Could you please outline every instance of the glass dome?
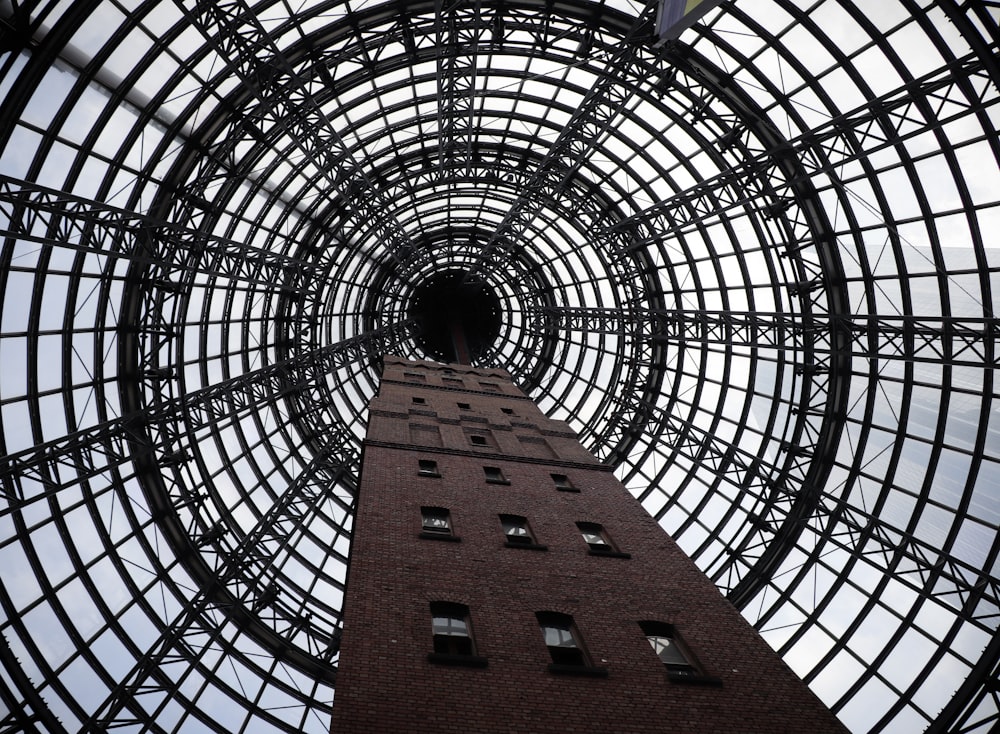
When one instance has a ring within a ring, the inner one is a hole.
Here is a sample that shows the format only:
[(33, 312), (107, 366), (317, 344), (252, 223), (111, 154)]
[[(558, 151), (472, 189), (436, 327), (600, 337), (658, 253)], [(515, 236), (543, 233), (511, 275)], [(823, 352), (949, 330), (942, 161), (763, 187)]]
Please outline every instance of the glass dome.
[(436, 353), (423, 322), (430, 283), (483, 291), (490, 337), (475, 347), (476, 363), (506, 369), (550, 416), (567, 421), (815, 692), (855, 732), (990, 731), (1000, 720), (997, 679), (1000, 662), (1000, 415), (995, 378), (1000, 352), (995, 286), (1000, 265), (1000, 114), (997, 4), (983, 0), (727, 0), (673, 42), (654, 37), (655, 5), (625, 0), (412, 1), (0, 1), (0, 660), (0, 731), (329, 731), (361, 440), (384, 353), (417, 359)]

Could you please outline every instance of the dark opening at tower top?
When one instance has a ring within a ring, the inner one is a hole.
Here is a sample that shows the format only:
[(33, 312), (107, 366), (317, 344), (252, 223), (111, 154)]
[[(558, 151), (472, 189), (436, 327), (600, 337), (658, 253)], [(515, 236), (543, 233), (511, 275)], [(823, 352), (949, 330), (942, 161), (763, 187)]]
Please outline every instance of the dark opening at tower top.
[(478, 277), (468, 277), (464, 271), (448, 270), (432, 275), (415, 289), (409, 308), (409, 316), (417, 321), (421, 329), (416, 343), (429, 359), (446, 362), (470, 362), (481, 356), (498, 338), (501, 325), (501, 303), (493, 289)]

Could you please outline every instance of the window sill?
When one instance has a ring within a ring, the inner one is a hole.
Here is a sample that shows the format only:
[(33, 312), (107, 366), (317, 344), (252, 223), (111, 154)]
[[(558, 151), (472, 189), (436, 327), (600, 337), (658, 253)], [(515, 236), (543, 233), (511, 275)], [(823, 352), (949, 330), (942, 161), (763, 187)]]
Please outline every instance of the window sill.
[(452, 542), (460, 542), (462, 538), (452, 535), (427, 532), (421, 532), (418, 537), (422, 539)]
[(548, 549), (547, 545), (531, 543), (514, 543), (507, 541), (509, 542), (505, 542), (505, 547), (512, 548), (516, 548), (540, 551), (547, 551)]
[(547, 667), (550, 673), (562, 675), (571, 675), (589, 677), (597, 677), (604, 678), (608, 677), (608, 668), (604, 667), (586, 666), (563, 664), (552, 663)]
[(591, 548), (589, 551), (589, 555), (607, 557), (628, 559), (632, 558), (630, 554), (611, 550), (596, 550)]
[(672, 674), (668, 672), (667, 677), (671, 683), (687, 685), (714, 687), (723, 687), (723, 681), (719, 678), (713, 676), (695, 675)]
[(466, 667), (483, 668), (487, 667), (488, 663), (487, 658), (481, 656), (439, 653), (428, 653), (428, 661), (434, 664)]

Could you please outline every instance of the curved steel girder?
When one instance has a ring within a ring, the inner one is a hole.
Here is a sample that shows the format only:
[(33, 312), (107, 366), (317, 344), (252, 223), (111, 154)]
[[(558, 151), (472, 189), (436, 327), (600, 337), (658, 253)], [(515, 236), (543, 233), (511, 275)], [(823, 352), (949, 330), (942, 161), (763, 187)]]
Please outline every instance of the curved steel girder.
[[(778, 155), (766, 165), (777, 171), (790, 188), (812, 231), (812, 238), (820, 261), (821, 281), (831, 315), (848, 314), (846, 290), (838, 273), (842, 272), (833, 242), (832, 229), (825, 221), (822, 207), (817, 203), (807, 176), (803, 176), (799, 163), (792, 155)], [(727, 107), (735, 112), (746, 127), (771, 150), (788, 152), (787, 142), (765, 121), (766, 117), (748, 97), (731, 86), (727, 76), (703, 59), (693, 59), (675, 52), (667, 55), (675, 64), (700, 79), (716, 97), (726, 100)], [(798, 510), (794, 511), (778, 535), (787, 541), (774, 546), (762, 569), (762, 578), (789, 552), (798, 534), (798, 517), (808, 515), (808, 506), (816, 500), (805, 491)], [(839, 416), (844, 414), (848, 355), (834, 349), (828, 383), (833, 386), (829, 393), (827, 415)], [(831, 457), (836, 446), (839, 426), (834, 418), (818, 440), (821, 457)], [(820, 484), (830, 468), (829, 462), (818, 461), (807, 486)], [(734, 598), (747, 600), (753, 593), (745, 586)], [(793, 252), (795, 256), (801, 261), (801, 252)], [(814, 296), (811, 300), (814, 305), (820, 301)], [(803, 271), (803, 281), (811, 276)], [(635, 434), (626, 430), (623, 435)], [(803, 401), (808, 404), (808, 395)]]
[(313, 160), (334, 190), (349, 193), (358, 215), (373, 227), (392, 258), (405, 264), (413, 248), (406, 233), (392, 215), (392, 210), (362, 164), (355, 160), (351, 149), (331, 123), (314, 97), (308, 80), (301, 77), (273, 37), (264, 27), (245, 0), (174, 0), (176, 4), (194, 26), (259, 100), (256, 110), (240, 119), (255, 122), (254, 127), (265, 137), (270, 130), (282, 130), (309, 160)]
[[(739, 122), (769, 150), (775, 152), (764, 163), (763, 174), (787, 187), (801, 214), (800, 226), (809, 230), (810, 253), (815, 253), (819, 272), (813, 275), (804, 263), (805, 249), (789, 248), (789, 254), (798, 266), (802, 282), (791, 293), (798, 293), (804, 314), (809, 315), (817, 309), (833, 318), (851, 315), (849, 297), (832, 227), (816, 191), (798, 158), (790, 154), (787, 142), (767, 120), (767, 116), (743, 90), (732, 84), (729, 75), (707, 60), (691, 52), (680, 54), (668, 52), (667, 57), (679, 68), (700, 80), (704, 87), (736, 115)], [(805, 373), (800, 398), (800, 419), (789, 442), (799, 447), (806, 443), (803, 431), (806, 416), (821, 410), (824, 418), (815, 438), (811, 460), (794, 502), (765, 551), (728, 597), (738, 607), (744, 606), (762, 589), (781, 563), (794, 548), (803, 528), (803, 519), (811, 515), (819, 499), (818, 492), (831, 472), (847, 409), (851, 354), (846, 335), (833, 332), (830, 354), (823, 358), (826, 398), (822, 406), (813, 405), (811, 386), (815, 378)], [(817, 357), (807, 344), (802, 356), (804, 367), (811, 368)], [(777, 487), (774, 491), (789, 492), (787, 487)]]
[(608, 63), (616, 73), (603, 75), (587, 93), (544, 156), (543, 161), (529, 181), (523, 194), (513, 204), (488, 241), (476, 263), (469, 271), (470, 278), (488, 266), (494, 268), (502, 266), (511, 250), (517, 247), (517, 241), (540, 213), (538, 191), (563, 188), (564, 182), (575, 175), (631, 96), (636, 93), (636, 87), (629, 87), (627, 92), (623, 90), (625, 80), (639, 72), (632, 67), (638, 60), (631, 47), (638, 39), (649, 36), (651, 19), (655, 10), (655, 3), (647, 2), (616, 50), (610, 56)]
[[(172, 493), (164, 478), (186, 459), (172, 438), (202, 425), (207, 425), (257, 404), (272, 401), (301, 383), (319, 377), (339, 361), (357, 359), (357, 351), (366, 349), (368, 344), (407, 328), (405, 324), (380, 333), (363, 335), (282, 363), (278, 363), (213, 386), (148, 406), (143, 405), (144, 391), (167, 377), (162, 375), (141, 376), (135, 334), (123, 335), (120, 346), (121, 375), (133, 375), (133, 380), (121, 382), (125, 417), (8, 457), (3, 468), (3, 485), (11, 508), (57, 493), (63, 486), (51, 470), (60, 465), (84, 477), (94, 475), (104, 467), (132, 462), (137, 468), (137, 476), (163, 530), (186, 569), (206, 589), (219, 584), (220, 569), (208, 565), (197, 545), (211, 533), (210, 528), (196, 534), (177, 514), (183, 505), (197, 503), (198, 498), (185, 493), (181, 482)], [(277, 656), (321, 679), (332, 680), (332, 667), (321, 656), (299, 649), (247, 611), (240, 600), (223, 586), (212, 597), (241, 627)], [(342, 478), (347, 486), (356, 470), (356, 455), (352, 460), (350, 448), (341, 441), (320, 455), (330, 457), (339, 476), (346, 467), (352, 467)], [(161, 432), (164, 439), (156, 439), (150, 428), (179, 419), (184, 424)], [(21, 492), (17, 477), (31, 477), (36, 493), (27, 497)], [(299, 494), (291, 492), (275, 506), (283, 510), (294, 506)], [(323, 487), (334, 477), (326, 470)], [(242, 586), (259, 591), (252, 580)], [(139, 385), (144, 378), (151, 384), (144, 389)], [(327, 465), (317, 459), (317, 470)], [(307, 482), (310, 475), (304, 474), (300, 481)], [(227, 560), (231, 554), (220, 552)]]

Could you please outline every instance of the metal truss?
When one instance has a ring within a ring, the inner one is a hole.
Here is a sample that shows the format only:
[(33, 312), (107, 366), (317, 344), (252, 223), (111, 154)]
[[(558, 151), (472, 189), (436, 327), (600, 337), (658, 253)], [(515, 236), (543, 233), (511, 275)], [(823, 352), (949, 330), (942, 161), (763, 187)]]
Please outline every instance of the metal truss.
[[(969, 54), (848, 112), (837, 116), (796, 137), (762, 146), (751, 129), (739, 120), (733, 120), (720, 138), (720, 145), (727, 149), (739, 145), (743, 155), (734, 166), (615, 224), (613, 230), (628, 232), (640, 226), (647, 233), (641, 242), (646, 243), (681, 234), (696, 225), (725, 216), (726, 212), (739, 207), (750, 207), (766, 218), (781, 216), (796, 202), (794, 187), (800, 182), (794, 177), (783, 182), (780, 174), (783, 164), (793, 159), (801, 168), (803, 177), (834, 172), (840, 167), (927, 132), (927, 118), (940, 126), (982, 112), (983, 108), (998, 103), (991, 93), (993, 82), (990, 71), (979, 54)], [(757, 190), (746, 185), (755, 177), (762, 177), (782, 188)]]
[(482, 0), (476, 0), (471, 7), (455, 4), (445, 7), (445, 0), (436, 0), (435, 15), (438, 26), (437, 46), (445, 52), (438, 57), (438, 96), (441, 101), (438, 112), (438, 166), (443, 174), (445, 167), (456, 153), (471, 164), (474, 141), (475, 96), (477, 87), (478, 53), (480, 43), (487, 42), (495, 35), (497, 28), (484, 27), (482, 23)]
[[(813, 318), (785, 313), (692, 311), (639, 309), (630, 312), (614, 309), (575, 307), (549, 307), (537, 310), (533, 323), (536, 328), (601, 333), (622, 334), (683, 346), (689, 344), (721, 345), (757, 349), (803, 348), (803, 341), (809, 341), (812, 351), (831, 353), (831, 343), (814, 338), (818, 332), (843, 333), (848, 337), (852, 355), (868, 359), (913, 361), (971, 367), (1000, 366), (1000, 320), (993, 318), (892, 316), (867, 315)], [(810, 371), (810, 366), (800, 365), (800, 371)]]
[[(163, 397), (148, 404), (141, 410), (4, 457), (2, 470), (3, 496), (7, 503), (1, 514), (17, 510), (109, 468), (127, 463), (137, 456), (156, 455), (166, 466), (175, 467), (190, 458), (190, 446), (180, 443), (181, 437), (201, 427), (214, 425), (263, 403), (275, 401), (324, 377), (339, 365), (351, 363), (375, 350), (385, 354), (395, 341), (408, 336), (413, 324), (399, 324), (379, 332), (360, 335), (331, 346), (174, 398)], [(142, 378), (148, 388), (157, 391), (169, 389), (174, 374), (148, 371)], [(341, 457), (340, 466), (356, 470), (358, 458), (355, 448)], [(176, 496), (178, 505), (190, 503), (192, 496)], [(163, 429), (158, 438), (151, 437), (148, 431), (159, 426)], [(347, 441), (339, 441), (347, 448)]]
[[(262, 641), (289, 661), (332, 683), (335, 679), (333, 660), (339, 648), (339, 634), (320, 635), (298, 608), (284, 605), (272, 565), (280, 550), (294, 537), (303, 519), (320, 510), (331, 489), (351, 466), (343, 457), (346, 447), (342, 439), (323, 448), (261, 519), (231, 548), (212, 550), (213, 560), (196, 593), (96, 710), (83, 731), (101, 732), (124, 727), (135, 727), (161, 715), (165, 706), (184, 696), (181, 691), (191, 671), (206, 664), (207, 653), (220, 648), (226, 620), (233, 622), (254, 634), (261, 617), (269, 628)], [(201, 552), (223, 536), (217, 527), (199, 536), (191, 536)], [(305, 639), (305, 652), (288, 648), (290, 641), (301, 645)], [(189, 507), (204, 501), (204, 497), (186, 500)]]
[(135, 264), (141, 267), (155, 266), (185, 273), (207, 274), (255, 284), (287, 284), (291, 287), (305, 277), (316, 278), (319, 270), (317, 264), (185, 226), (182, 220), (163, 220), (0, 174), (0, 237), (68, 249)]
[[(601, 76), (587, 94), (555, 141), (546, 152), (545, 158), (528, 183), (522, 196), (515, 202), (490, 238), (470, 273), (489, 272), (504, 265), (511, 252), (521, 246), (519, 241), (541, 212), (540, 202), (545, 200), (544, 192), (564, 192), (567, 180), (576, 175), (595, 147), (604, 136), (635, 90), (634, 79), (643, 79), (644, 61), (632, 47), (641, 32), (646, 31), (655, 10), (654, 3), (647, 3), (617, 48), (601, 50), (608, 56), (607, 63), (614, 73)], [(585, 36), (576, 53), (586, 59), (590, 54), (594, 38)], [(642, 276), (637, 266), (634, 275)]]
[(13, 2), (0, 13), (0, 413), (0, 731), (329, 732), (360, 441), (382, 354), (422, 358), (407, 311), (418, 284), (444, 269), (483, 276), (505, 308), (501, 333), (480, 363), (507, 369), (549, 415), (566, 421), (851, 730), (986, 733), (1000, 722), (1000, 611), (997, 414), (1000, 325), (994, 308), (1000, 266), (990, 234), (999, 203), (996, 113), (1000, 92), (996, 2), (887, 0), (875, 10), (860, 1), (725, 3), (676, 41), (658, 46), (648, 35), (653, 4), (381, 2), (244, 0), (81, 2)]
[(247, 132), (252, 138), (271, 135), (273, 130), (279, 130), (291, 139), (306, 159), (315, 164), (334, 192), (348, 200), (356, 224), (372, 228), (384, 252), (399, 265), (405, 264), (412, 254), (413, 249), (408, 237), (394, 217), (392, 203), (374, 183), (353, 149), (338, 133), (314, 95), (322, 86), (333, 79), (322, 66), (316, 68), (320, 81), (301, 76), (262, 24), (248, 4), (242, 0), (215, 2), (204, 0), (174, 0), (177, 4), (242, 81), (261, 101), (254, 111), (238, 120), (239, 127), (250, 126)]

